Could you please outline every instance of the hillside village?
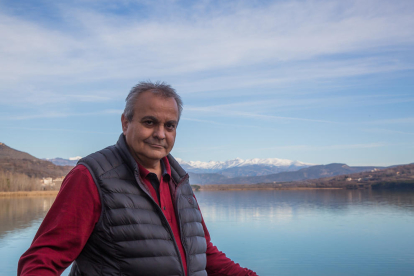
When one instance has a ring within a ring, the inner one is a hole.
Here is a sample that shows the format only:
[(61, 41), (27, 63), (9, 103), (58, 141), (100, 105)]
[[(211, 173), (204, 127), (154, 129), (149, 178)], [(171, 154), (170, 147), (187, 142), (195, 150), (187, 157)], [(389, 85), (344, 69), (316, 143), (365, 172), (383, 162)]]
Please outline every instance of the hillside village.
[(9, 147), (3, 143), (0, 143), (0, 192), (27, 191), (50, 190), (58, 190), (65, 176), (74, 167), (70, 166), (58, 166), (48, 161), (39, 159), (27, 153), (16, 150)]
[(40, 178), (41, 189), (44, 190), (48, 190), (58, 188), (60, 188), (61, 185), (65, 176), (61, 176), (63, 177), (59, 177), (52, 179), (54, 178), (48, 177), (41, 179)]
[(309, 179), (300, 181), (282, 182), (276, 182), (266, 183), (233, 185), (229, 184), (225, 185), (198, 185), (193, 187), (194, 189), (201, 190), (223, 190), (246, 189), (286, 189), (321, 188), (354, 189), (405, 189), (414, 189), (414, 163), (411, 164), (396, 166), (381, 169), (375, 168), (369, 171), (335, 176), (315, 179)]

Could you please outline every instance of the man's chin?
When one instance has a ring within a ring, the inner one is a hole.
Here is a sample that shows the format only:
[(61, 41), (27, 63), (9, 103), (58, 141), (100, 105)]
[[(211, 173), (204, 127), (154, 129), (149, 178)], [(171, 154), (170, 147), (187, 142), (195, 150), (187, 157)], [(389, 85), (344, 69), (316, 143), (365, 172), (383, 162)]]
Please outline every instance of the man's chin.
[(160, 160), (168, 154), (164, 149), (154, 152), (153, 150), (151, 153), (147, 154), (147, 158), (149, 159), (156, 160)]

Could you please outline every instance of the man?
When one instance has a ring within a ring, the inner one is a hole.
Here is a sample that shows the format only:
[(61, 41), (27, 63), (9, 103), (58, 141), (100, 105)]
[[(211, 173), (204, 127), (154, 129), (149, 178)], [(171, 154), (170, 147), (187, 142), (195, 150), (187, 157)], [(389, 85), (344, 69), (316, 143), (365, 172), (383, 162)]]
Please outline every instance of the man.
[(174, 145), (177, 127), (182, 109), (182, 101), (173, 88), (163, 83), (141, 82), (131, 90), (126, 100), (126, 106), (121, 118), (123, 133), (116, 144), (81, 159), (76, 167), (68, 174), (54, 203), (39, 229), (30, 248), (20, 257), (18, 275), (58, 275), (73, 262), (70, 275), (180, 275), (184, 276), (223, 275), (257, 275), (252, 271), (241, 267), (229, 259), (213, 245), (194, 196), (186, 173), (169, 153)]

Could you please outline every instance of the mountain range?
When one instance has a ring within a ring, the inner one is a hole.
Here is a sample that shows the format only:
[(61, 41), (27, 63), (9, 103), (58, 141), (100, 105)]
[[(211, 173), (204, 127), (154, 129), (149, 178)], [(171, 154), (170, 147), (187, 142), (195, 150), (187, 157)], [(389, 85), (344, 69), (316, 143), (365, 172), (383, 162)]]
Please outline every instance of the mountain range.
[[(379, 167), (370, 166), (362, 167), (354, 167), (339, 163), (323, 165), (314, 165), (297, 161), (273, 158), (263, 159), (250, 159), (244, 160), (236, 157), (236, 159), (225, 161), (212, 161), (208, 162), (194, 161), (187, 162), (181, 159), (177, 159), (183, 168), (189, 172), (191, 183), (200, 185), (209, 184), (249, 184), (283, 182), (298, 181), (308, 179), (313, 179), (369, 171)], [(9, 147), (0, 142), (0, 170), (22, 173), (32, 177), (55, 177), (66, 175), (81, 157), (76, 157), (68, 159), (58, 158), (46, 160), (39, 159), (27, 153), (16, 150)]]
[[(285, 159), (272, 158), (262, 159), (257, 158), (244, 160), (239, 158), (225, 161), (211, 161), (207, 162), (197, 161), (191, 161), (187, 162), (179, 158), (176, 158), (179, 164), (188, 172), (202, 174), (218, 174), (223, 175), (225, 178), (251, 176), (260, 176), (289, 171), (296, 171), (303, 168), (312, 166), (315, 164), (306, 163), (298, 161), (293, 161)], [(44, 159), (60, 166), (76, 166), (77, 161), (82, 158), (78, 156), (67, 159), (62, 158)]]
[(188, 172), (206, 174), (214, 173), (229, 177), (258, 176), (272, 174), (287, 171), (294, 171), (314, 165), (314, 164), (305, 163), (298, 161), (293, 161), (285, 159), (272, 158), (262, 159), (257, 158), (244, 160), (239, 158), (225, 161), (211, 161), (207, 162), (197, 161), (191, 161), (187, 162), (179, 158), (176, 158), (179, 164)]
[(309, 179), (315, 179), (340, 175), (369, 171), (376, 169), (380, 169), (383, 167), (365, 166), (358, 166), (352, 167), (345, 164), (337, 163), (332, 163), (332, 164), (312, 166), (295, 171), (288, 171), (272, 174), (258, 176), (238, 177), (227, 177), (221, 174), (205, 174), (189, 173), (191, 183), (200, 185), (209, 184), (250, 184), (267, 183), (284, 182), (297, 181)]
[[(239, 158), (225, 161), (211, 161), (207, 162), (197, 161), (191, 161), (187, 162), (179, 158), (175, 158), (179, 163), (189, 174), (192, 184), (204, 185), (205, 184), (250, 184), (297, 181), (309, 179), (313, 179), (369, 171), (379, 167), (370, 166), (356, 167), (352, 167), (345, 164), (335, 163), (324, 165), (317, 165), (284, 159), (273, 158), (261, 159), (257, 158), (244, 160)], [(76, 161), (59, 158), (48, 159), (56, 164), (68, 164), (72, 162), (76, 163)]]
[(77, 162), (83, 157), (78, 156), (76, 157), (72, 157), (68, 159), (60, 158), (59, 157), (50, 159), (43, 159), (49, 161), (56, 165), (61, 166), (76, 166)]

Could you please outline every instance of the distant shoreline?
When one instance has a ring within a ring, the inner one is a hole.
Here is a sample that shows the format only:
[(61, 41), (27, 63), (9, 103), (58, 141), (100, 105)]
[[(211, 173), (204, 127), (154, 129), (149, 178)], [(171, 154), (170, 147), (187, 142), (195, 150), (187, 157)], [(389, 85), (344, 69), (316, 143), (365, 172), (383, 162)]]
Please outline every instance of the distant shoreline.
[[(256, 187), (258, 188), (251, 188), (239, 187), (225, 188), (211, 187), (209, 188), (196, 190), (199, 191), (233, 191), (256, 190), (327, 190), (342, 189), (344, 188), (332, 187), (321, 188), (311, 187), (286, 187), (262, 188)], [(59, 191), (28, 191), (6, 192), (0, 192), (0, 197), (25, 197), (48, 196), (56, 196)]]
[(258, 188), (253, 187), (249, 188), (243, 187), (233, 187), (229, 188), (223, 187), (211, 187), (205, 188), (201, 187), (201, 188), (196, 191), (229, 191), (258, 190), (339, 190), (337, 189), (342, 190), (344, 189), (341, 187), (256, 187)]
[(0, 197), (23, 197), (42, 196), (55, 196), (57, 195), (59, 191), (57, 190), (55, 191), (26, 191), (8, 192), (0, 192)]
[[(414, 189), (414, 180), (404, 180), (406, 181), (392, 182), (379, 181), (368, 185), (366, 183), (358, 185), (352, 183), (352, 184), (337, 186), (304, 186), (294, 185), (296, 186), (287, 185), (273, 186), (274, 184), (267, 185), (259, 184), (242, 184), (206, 185), (191, 185), (194, 192), (195, 191), (236, 191), (269, 190), (342, 190), (346, 189), (350, 190), (359, 189)], [(0, 197), (22, 197), (45, 196), (56, 196), (59, 192), (57, 189), (52, 191), (27, 191), (5, 192), (0, 192)]]

